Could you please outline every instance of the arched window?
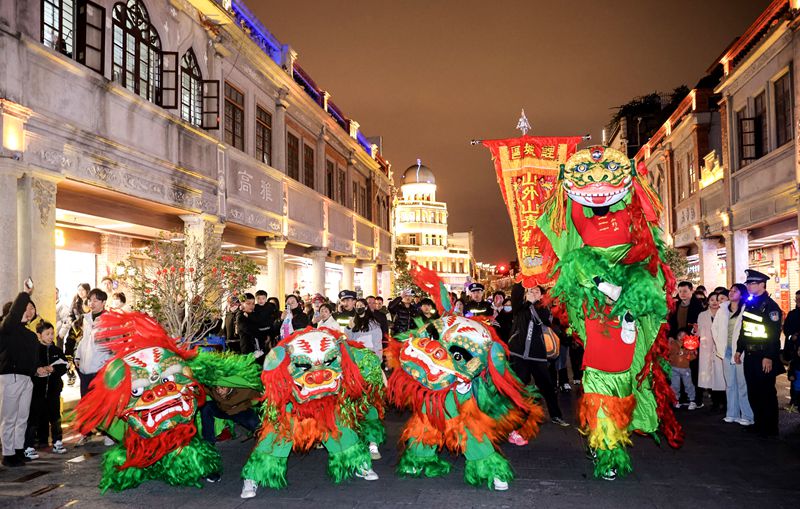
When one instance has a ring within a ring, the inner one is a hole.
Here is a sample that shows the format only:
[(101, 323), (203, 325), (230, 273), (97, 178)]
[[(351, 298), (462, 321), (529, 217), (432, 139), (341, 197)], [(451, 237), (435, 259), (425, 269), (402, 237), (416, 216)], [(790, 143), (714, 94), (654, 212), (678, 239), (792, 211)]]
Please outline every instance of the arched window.
[(190, 48), (184, 55), (181, 61), (181, 118), (194, 125), (200, 127), (202, 120), (202, 76), (193, 50)]
[(128, 0), (127, 3), (116, 3), (113, 9), (113, 79), (136, 94), (152, 102), (159, 102), (161, 44), (159, 35), (151, 23), (145, 5), (139, 0)]

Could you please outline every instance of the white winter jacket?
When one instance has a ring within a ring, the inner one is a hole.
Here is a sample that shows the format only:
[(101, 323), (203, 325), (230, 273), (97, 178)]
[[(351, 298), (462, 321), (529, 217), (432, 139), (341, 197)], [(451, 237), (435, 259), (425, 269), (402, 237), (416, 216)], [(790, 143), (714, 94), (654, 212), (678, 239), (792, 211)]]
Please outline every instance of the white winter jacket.
[(96, 326), (92, 317), (92, 313), (86, 313), (84, 316), (83, 331), (83, 336), (76, 349), (74, 357), (78, 364), (78, 370), (84, 374), (93, 374), (98, 372), (108, 361), (112, 356), (109, 350), (100, 345), (95, 339)]

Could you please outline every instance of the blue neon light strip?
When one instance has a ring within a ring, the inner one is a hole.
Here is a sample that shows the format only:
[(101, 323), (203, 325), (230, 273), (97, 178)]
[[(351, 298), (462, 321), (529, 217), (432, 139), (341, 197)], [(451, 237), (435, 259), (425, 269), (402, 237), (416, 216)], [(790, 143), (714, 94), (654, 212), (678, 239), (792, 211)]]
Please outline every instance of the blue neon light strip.
[[(259, 39), (269, 46), (273, 53), (274, 57), (267, 50), (267, 54), (279, 65), (281, 64), (280, 60), (281, 50), (279, 42), (272, 35), (244, 4), (234, 0), (231, 5), (236, 17), (239, 17), (247, 23), (248, 27), (252, 31), (258, 35)], [(294, 72), (293, 78), (314, 101), (319, 105), (321, 95), (299, 72)], [(338, 113), (334, 108), (329, 108), (328, 112), (340, 126), (344, 130), (349, 133), (349, 127), (343, 116)], [(356, 142), (371, 156), (371, 144), (359, 129)]]

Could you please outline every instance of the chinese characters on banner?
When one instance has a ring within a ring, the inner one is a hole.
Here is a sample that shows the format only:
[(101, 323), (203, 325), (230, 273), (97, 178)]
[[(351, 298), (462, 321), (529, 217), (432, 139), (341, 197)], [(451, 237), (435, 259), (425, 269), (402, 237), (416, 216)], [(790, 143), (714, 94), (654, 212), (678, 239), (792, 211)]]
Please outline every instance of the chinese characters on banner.
[(545, 241), (545, 237), (540, 234), (536, 223), (542, 212), (541, 207), (552, 191), (559, 174), (559, 167), (576, 151), (578, 143), (582, 141), (582, 137), (551, 137), (523, 136), (523, 137), (500, 140), (485, 140), (481, 143), (491, 151), (497, 175), (498, 182), (511, 219), (521, 272), (518, 278), (526, 288), (547, 282), (549, 273), (552, 267), (552, 260), (543, 260), (539, 243)]

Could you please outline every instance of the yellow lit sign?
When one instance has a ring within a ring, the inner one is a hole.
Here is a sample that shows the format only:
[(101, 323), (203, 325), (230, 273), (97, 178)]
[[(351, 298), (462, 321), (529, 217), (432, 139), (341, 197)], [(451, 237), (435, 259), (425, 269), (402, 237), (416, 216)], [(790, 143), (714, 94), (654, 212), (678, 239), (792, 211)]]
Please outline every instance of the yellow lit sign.
[(55, 229), (55, 246), (58, 248), (63, 248), (65, 245), (65, 235), (63, 230), (59, 228)]

